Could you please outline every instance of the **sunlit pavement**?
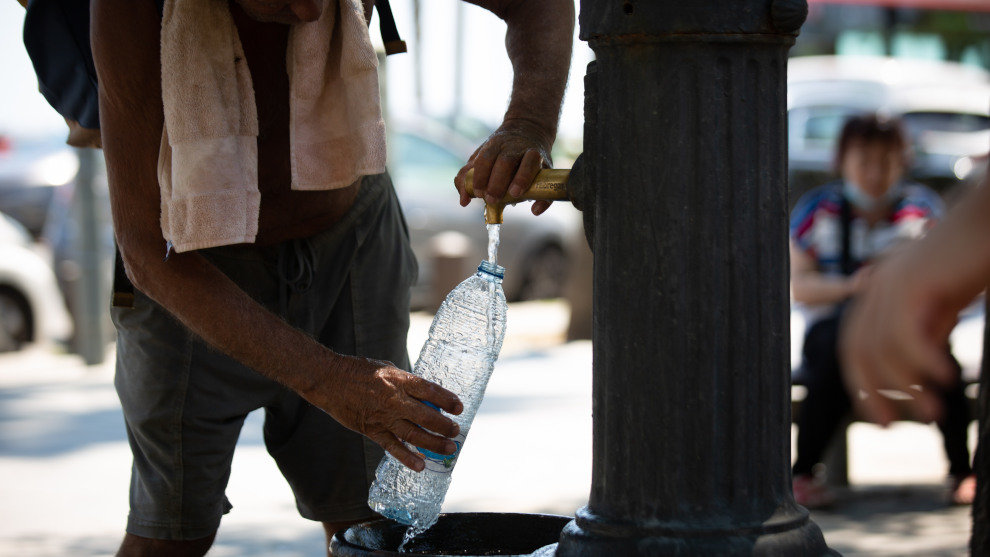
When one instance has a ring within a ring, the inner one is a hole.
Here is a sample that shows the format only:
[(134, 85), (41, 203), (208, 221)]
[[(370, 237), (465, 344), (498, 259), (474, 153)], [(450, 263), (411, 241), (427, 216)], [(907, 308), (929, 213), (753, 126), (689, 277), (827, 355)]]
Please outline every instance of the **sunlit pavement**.
[[(78, 359), (39, 347), (18, 354), (0, 355), (0, 556), (91, 556), (112, 554), (120, 538), (126, 515), (130, 458), (112, 383), (112, 353), (105, 364), (87, 369)], [(590, 484), (591, 434), (591, 343), (583, 342), (562, 343), (568, 317), (566, 306), (558, 301), (511, 305), (507, 339), (483, 404), (461, 456), (445, 506), (445, 511), (543, 512), (569, 515), (587, 499)], [(832, 547), (847, 555), (963, 555), (969, 531), (969, 508), (944, 506), (941, 487), (945, 466), (936, 429), (918, 424), (898, 424), (886, 430), (856, 423), (850, 431), (850, 475), (854, 486), (832, 511), (812, 514)], [(225, 517), (211, 556), (324, 556), (322, 529), (297, 515), (290, 492), (263, 447), (260, 415), (252, 415), (244, 429), (234, 461), (228, 495), (235, 508)], [(414, 360), (425, 338), (431, 316), (414, 313), (409, 345)]]

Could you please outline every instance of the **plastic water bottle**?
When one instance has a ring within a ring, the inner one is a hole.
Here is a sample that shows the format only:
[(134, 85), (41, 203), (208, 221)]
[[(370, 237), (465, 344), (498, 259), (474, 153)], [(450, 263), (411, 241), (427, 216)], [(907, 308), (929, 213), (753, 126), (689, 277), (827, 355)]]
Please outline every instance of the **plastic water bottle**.
[(438, 384), (458, 395), (464, 408), (460, 415), (450, 417), (460, 426), (460, 434), (453, 440), (457, 448), (453, 455), (442, 455), (407, 444), (410, 449), (422, 455), (426, 468), (421, 473), (411, 470), (387, 453), (377, 468), (376, 479), (370, 489), (368, 505), (381, 515), (411, 526), (408, 537), (425, 530), (435, 523), (451, 480), (451, 473), (481, 401), (503, 341), (507, 306), (502, 284), (504, 269), (489, 261), (482, 261), (476, 274), (466, 279), (450, 292), (438, 310), (430, 327), (429, 336), (414, 367), (413, 373)]

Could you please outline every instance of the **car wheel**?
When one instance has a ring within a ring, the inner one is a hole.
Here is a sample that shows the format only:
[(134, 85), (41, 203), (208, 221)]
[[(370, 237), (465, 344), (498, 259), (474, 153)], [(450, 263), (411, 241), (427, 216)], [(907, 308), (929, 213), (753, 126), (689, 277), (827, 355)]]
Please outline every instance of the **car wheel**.
[(559, 245), (548, 245), (541, 248), (527, 259), (524, 278), (518, 294), (518, 300), (522, 301), (555, 298), (563, 296), (568, 263), (567, 255)]
[(17, 350), (27, 343), (33, 340), (33, 315), (25, 297), (15, 289), (8, 287), (0, 287), (0, 352)]

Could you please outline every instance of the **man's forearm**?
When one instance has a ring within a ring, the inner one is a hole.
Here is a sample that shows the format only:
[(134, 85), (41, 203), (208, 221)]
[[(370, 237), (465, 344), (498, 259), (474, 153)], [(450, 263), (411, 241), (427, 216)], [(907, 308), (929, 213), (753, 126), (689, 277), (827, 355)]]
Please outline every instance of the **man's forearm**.
[(531, 121), (549, 134), (546, 142), (551, 146), (555, 138), (571, 59), (574, 24), (574, 3), (570, 0), (554, 0), (542, 2), (524, 1), (516, 2), (505, 16), (508, 27), (506, 38), (506, 47), (514, 72), (512, 93), (505, 120), (520, 119)]
[(511, 2), (483, 0), (471, 0), (492, 11), (507, 23), (505, 45), (514, 73), (511, 97), (505, 116), (506, 121), (520, 121), (530, 123), (538, 129), (549, 147), (555, 139), (562, 101), (568, 74), (572, 49), (574, 25), (574, 5), (572, 0), (519, 0)]
[(971, 300), (990, 283), (990, 178), (986, 178), (983, 183), (962, 197), (939, 224), (934, 227), (920, 242), (917, 251), (917, 259), (923, 258), (940, 271), (939, 279), (962, 300)]

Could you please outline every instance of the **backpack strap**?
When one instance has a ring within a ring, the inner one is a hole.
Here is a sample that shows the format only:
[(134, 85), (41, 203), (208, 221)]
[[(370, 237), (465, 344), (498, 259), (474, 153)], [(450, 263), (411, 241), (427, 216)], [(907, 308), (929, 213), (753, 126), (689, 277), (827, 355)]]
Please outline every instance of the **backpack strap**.
[(840, 208), (840, 226), (841, 244), (840, 265), (842, 274), (848, 276), (854, 274), (858, 265), (854, 262), (851, 251), (851, 233), (852, 211), (851, 202), (842, 194)]
[(379, 14), (380, 30), (384, 44), (386, 55), (408, 52), (406, 43), (400, 37), (397, 29), (392, 11), (388, 0), (375, 0), (375, 7)]

